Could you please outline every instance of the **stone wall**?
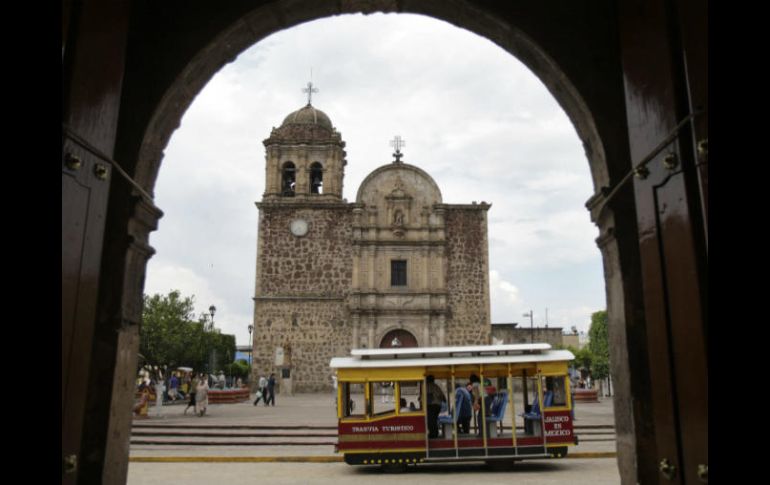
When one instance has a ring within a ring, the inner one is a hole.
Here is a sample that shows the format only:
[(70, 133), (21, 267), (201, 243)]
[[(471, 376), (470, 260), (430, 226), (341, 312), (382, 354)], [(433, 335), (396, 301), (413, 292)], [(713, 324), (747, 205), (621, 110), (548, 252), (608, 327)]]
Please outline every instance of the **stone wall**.
[(559, 327), (535, 327), (531, 330), (529, 326), (517, 326), (515, 327), (511, 324), (493, 324), (491, 327), (491, 334), (494, 341), (502, 341), (503, 344), (509, 344), (530, 343), (532, 340), (535, 343), (548, 343), (553, 346), (565, 344), (562, 336), (563, 328)]
[[(292, 389), (296, 392), (315, 392), (331, 389), (332, 384), (329, 363), (332, 357), (349, 355), (352, 338), (345, 302), (341, 299), (278, 299), (258, 298), (255, 303), (255, 326), (254, 345), (253, 368), (256, 377), (275, 372), (280, 391), (281, 377), (281, 367), (291, 368)], [(284, 353), (283, 366), (276, 363), (276, 351), (280, 347)]]
[[(344, 297), (349, 291), (352, 276), (351, 223), (352, 207), (348, 204), (292, 204), (271, 204), (261, 203), (260, 207), (259, 242), (257, 268), (256, 296), (287, 296), (320, 295)], [(301, 217), (309, 223), (308, 233), (302, 237), (295, 237), (289, 230), (291, 221)]]
[[(350, 290), (352, 274), (351, 219), (352, 206), (348, 204), (276, 204), (260, 203), (260, 224), (254, 314), (254, 340), (253, 371), (256, 377), (275, 372), (280, 390), (282, 382), (281, 366), (276, 364), (276, 349), (281, 348), (284, 353), (284, 366), (291, 369), (291, 387), (294, 392), (312, 392), (331, 389), (329, 362), (332, 357), (348, 355), (352, 339), (345, 299)], [(310, 224), (306, 236), (296, 237), (289, 230), (290, 222), (297, 218), (303, 218)]]
[(449, 315), (447, 320), (445, 345), (449, 346), (490, 344), (490, 310), (487, 223), (486, 214), (490, 205), (483, 203), (470, 205), (445, 205), (446, 209), (445, 219), (446, 223), (447, 281)]

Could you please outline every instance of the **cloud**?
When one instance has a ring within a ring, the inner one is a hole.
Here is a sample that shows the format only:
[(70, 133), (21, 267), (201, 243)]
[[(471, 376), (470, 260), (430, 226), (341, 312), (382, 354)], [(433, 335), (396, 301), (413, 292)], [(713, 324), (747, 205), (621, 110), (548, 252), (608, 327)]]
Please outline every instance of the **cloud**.
[(196, 318), (203, 314), (209, 314), (209, 306), (213, 305), (217, 308), (214, 318), (216, 328), (227, 334), (239, 334), (243, 332), (252, 321), (252, 314), (233, 311), (235, 307), (229, 303), (232, 298), (231, 293), (212, 288), (213, 279), (202, 276), (201, 273), (205, 273), (205, 269), (201, 267), (199, 273), (188, 267), (178, 266), (172, 263), (152, 259), (148, 265), (148, 274), (152, 272), (152, 278), (146, 278), (144, 294), (161, 294), (165, 295), (174, 290), (179, 290), (182, 296), (194, 298), (194, 311)]
[(491, 301), (495, 303), (492, 306), (492, 323), (509, 323), (510, 316), (514, 314), (515, 310), (520, 305), (519, 293), (519, 289), (511, 283), (503, 279), (499, 272), (495, 270), (490, 270), (490, 295)]

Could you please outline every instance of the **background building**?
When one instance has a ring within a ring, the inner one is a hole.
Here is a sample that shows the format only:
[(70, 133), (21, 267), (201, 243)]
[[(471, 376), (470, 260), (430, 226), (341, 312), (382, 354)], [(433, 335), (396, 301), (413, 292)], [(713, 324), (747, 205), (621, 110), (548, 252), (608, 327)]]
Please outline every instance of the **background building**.
[(548, 343), (554, 347), (564, 344), (561, 327), (535, 327), (531, 328), (527, 326), (519, 327), (517, 323), (496, 323), (491, 325), (491, 331), (492, 343), (499, 344), (515, 344), (536, 342), (537, 343)]

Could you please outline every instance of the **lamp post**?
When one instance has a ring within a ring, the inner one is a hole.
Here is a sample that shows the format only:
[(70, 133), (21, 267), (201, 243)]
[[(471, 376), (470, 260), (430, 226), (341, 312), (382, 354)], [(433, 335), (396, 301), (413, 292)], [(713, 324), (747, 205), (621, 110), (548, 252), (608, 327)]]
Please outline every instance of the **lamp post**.
[(248, 326), (249, 336), (249, 374), (248, 376), (250, 381), (251, 374), (252, 372), (252, 355), (253, 347), (252, 332), (254, 328), (253, 324)]
[[(214, 316), (217, 308), (213, 305), (211, 305), (208, 310), (211, 317), (210, 331), (213, 331), (214, 327)], [(214, 366), (213, 358), (213, 354), (214, 350), (210, 348), (209, 357), (209, 378), (211, 375), (211, 373)]]
[(524, 313), (522, 316), (531, 318), (530, 319), (531, 327), (531, 343), (534, 343), (534, 336), (533, 317), (533, 312), (531, 309), (528, 313)]

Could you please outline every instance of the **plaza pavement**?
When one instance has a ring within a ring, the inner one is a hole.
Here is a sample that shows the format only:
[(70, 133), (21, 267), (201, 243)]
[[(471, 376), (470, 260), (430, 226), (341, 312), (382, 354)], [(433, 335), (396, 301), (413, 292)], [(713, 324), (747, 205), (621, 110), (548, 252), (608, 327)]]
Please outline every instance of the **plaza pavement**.
[[(578, 403), (576, 407), (576, 431), (581, 440), (580, 446), (571, 447), (569, 457), (573, 459), (523, 461), (508, 470), (493, 470), (481, 463), (421, 464), (401, 474), (386, 474), (378, 467), (351, 467), (341, 461), (341, 455), (335, 454), (332, 446), (269, 446), (131, 445), (127, 485), (197, 485), (222, 484), (233, 485), (267, 483), (272, 485), (295, 484), (343, 485), (410, 484), (423, 485), (483, 483), (487, 485), (518, 483), (536, 485), (616, 485), (620, 483), (615, 451), (613, 410), (611, 398), (604, 398), (600, 403)], [(275, 407), (254, 406), (250, 403), (211, 405), (204, 417), (183, 414), (185, 405), (177, 404), (161, 407), (159, 416), (155, 407), (150, 410), (150, 418), (135, 420), (135, 430), (154, 425), (171, 426), (212, 426), (221, 432), (228, 426), (279, 426), (277, 432), (336, 434), (336, 419), (333, 395), (301, 394), (293, 396), (277, 396)], [(287, 427), (300, 425), (324, 427), (329, 429), (291, 430)], [(336, 442), (336, 437), (326, 437), (322, 440)]]
[[(211, 404), (203, 417), (194, 416), (191, 408), (187, 414), (183, 413), (186, 403), (150, 407), (147, 419), (134, 418), (135, 429), (147, 430), (156, 425), (184, 428), (201, 426), (217, 428), (216, 432), (237, 435), (246, 431), (226, 427), (255, 426), (275, 428), (258, 432), (284, 433), (286, 438), (250, 438), (246, 440), (258, 444), (253, 446), (202, 445), (132, 445), (130, 449), (130, 461), (148, 459), (157, 460), (186, 457), (192, 461), (224, 461), (241, 458), (251, 461), (299, 460), (303, 457), (317, 457), (311, 460), (324, 461), (341, 461), (341, 455), (334, 453), (333, 445), (280, 445), (280, 441), (293, 441), (335, 443), (337, 422), (334, 398), (331, 394), (297, 394), (292, 396), (276, 395), (276, 406), (265, 407), (260, 401), (259, 406), (253, 406), (251, 401), (234, 404)], [(591, 458), (613, 457), (615, 449), (613, 407), (611, 398), (605, 397), (598, 403), (577, 403), (575, 410), (575, 427), (581, 444), (570, 448), (568, 456)], [(302, 425), (325, 428), (308, 430), (291, 429)], [(212, 442), (228, 440), (225, 438), (211, 438)], [(260, 439), (271, 445), (260, 446)], [(516, 404), (518, 414), (522, 406), (520, 402)], [(291, 439), (293, 433), (304, 437)], [(308, 435), (318, 434), (324, 437), (313, 438)]]

